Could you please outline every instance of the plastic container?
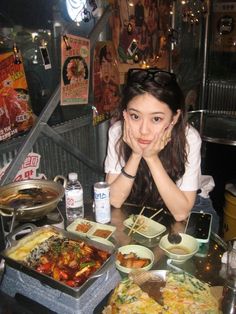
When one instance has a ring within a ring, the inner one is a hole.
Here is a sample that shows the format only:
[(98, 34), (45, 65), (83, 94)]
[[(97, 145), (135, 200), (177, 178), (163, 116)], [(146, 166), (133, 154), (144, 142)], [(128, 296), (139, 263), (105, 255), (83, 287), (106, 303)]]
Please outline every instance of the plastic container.
[(223, 223), (224, 239), (225, 241), (232, 240), (235, 236), (236, 238), (236, 227), (235, 229), (236, 223), (236, 196), (235, 196), (229, 192), (226, 192), (225, 194), (225, 198), (224, 217), (224, 225)]
[(67, 185), (65, 189), (65, 194), (66, 212), (66, 216), (68, 221), (73, 221), (78, 218), (83, 218), (84, 216), (84, 209), (83, 194), (83, 190), (82, 186), (78, 180), (78, 174), (76, 173), (69, 173), (68, 178), (69, 179)]

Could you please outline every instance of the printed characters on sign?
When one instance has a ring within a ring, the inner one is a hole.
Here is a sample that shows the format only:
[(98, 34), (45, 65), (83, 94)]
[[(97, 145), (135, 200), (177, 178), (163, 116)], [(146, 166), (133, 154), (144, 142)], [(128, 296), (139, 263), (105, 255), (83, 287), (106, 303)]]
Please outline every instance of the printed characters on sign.
[(94, 197), (95, 213), (96, 221), (99, 223), (106, 223), (110, 222), (111, 218), (110, 199), (110, 189), (109, 185), (105, 182), (99, 182), (94, 185)]

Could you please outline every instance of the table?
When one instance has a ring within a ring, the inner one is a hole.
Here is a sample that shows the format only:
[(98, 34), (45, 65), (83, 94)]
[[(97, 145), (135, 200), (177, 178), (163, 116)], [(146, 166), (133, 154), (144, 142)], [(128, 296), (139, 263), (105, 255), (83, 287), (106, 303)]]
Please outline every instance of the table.
[[(116, 208), (112, 208), (111, 213), (111, 225), (115, 226), (116, 230), (113, 238), (114, 242), (118, 247), (129, 244), (140, 244), (150, 248), (153, 251), (155, 258), (153, 269), (176, 269), (176, 267), (180, 268), (213, 286), (220, 286), (224, 284), (224, 271), (221, 262), (221, 256), (227, 249), (227, 245), (220, 237), (213, 233), (211, 235), (207, 256), (203, 257), (199, 256), (195, 256), (181, 265), (176, 265), (170, 262), (158, 245), (161, 236), (150, 240), (136, 233), (136, 234), (129, 236), (127, 228), (123, 225), (123, 221), (131, 214), (139, 214), (141, 207), (131, 206), (127, 206), (123, 205), (120, 209)], [(183, 232), (185, 227), (185, 222), (175, 222), (173, 218), (168, 214), (162, 212), (153, 219), (165, 225), (169, 231), (170, 229)], [(85, 218), (92, 220), (94, 220), (94, 212), (89, 208), (85, 208)], [(152, 210), (145, 210), (145, 215), (150, 217), (155, 212)]]
[[(171, 269), (177, 265), (168, 265), (166, 256), (158, 246), (159, 238), (154, 238), (153, 240), (149, 240), (137, 234), (130, 237), (128, 235), (128, 230), (124, 227), (123, 222), (131, 213), (136, 214), (140, 212), (140, 207), (130, 206), (123, 206), (120, 209), (112, 208), (111, 213), (111, 224), (117, 228), (111, 240), (117, 245), (117, 247), (128, 244), (138, 243), (146, 246), (153, 250), (155, 258), (155, 262), (152, 269)], [(212, 234), (210, 242), (209, 252), (207, 257), (194, 257), (183, 264), (177, 266), (186, 271), (194, 275), (198, 278), (212, 285), (217, 286), (224, 284), (224, 278), (220, 276), (221, 268), (221, 256), (226, 249), (224, 241), (216, 235)], [(46, 313), (50, 314), (54, 313), (43, 306), (34, 302), (27, 304), (25, 300), (19, 300), (10, 297), (4, 293), (0, 291), (0, 312), (5, 313), (6, 308), (8, 314), (21, 314)], [(166, 225), (169, 231), (171, 227), (176, 230), (183, 231), (185, 223), (176, 223), (172, 217), (162, 212), (156, 218), (157, 221)], [(94, 214), (91, 203), (85, 205), (85, 219), (94, 220)], [(145, 211), (145, 215), (151, 215), (154, 213), (152, 209), (148, 211)], [(64, 206), (63, 203), (60, 207), (61, 212), (65, 217)], [(65, 219), (65, 227), (68, 223)]]

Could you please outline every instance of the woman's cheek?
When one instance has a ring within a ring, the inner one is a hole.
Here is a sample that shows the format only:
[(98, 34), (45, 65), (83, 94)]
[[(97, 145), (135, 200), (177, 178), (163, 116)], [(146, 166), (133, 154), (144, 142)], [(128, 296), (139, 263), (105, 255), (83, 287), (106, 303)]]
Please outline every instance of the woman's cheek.
[(152, 132), (153, 136), (154, 137), (152, 138), (157, 137), (160, 135), (161, 131), (161, 130), (160, 126), (156, 126), (153, 130)]
[(133, 135), (137, 135), (139, 131), (139, 127), (137, 123), (133, 123), (135, 122), (133, 120), (129, 118), (129, 127), (133, 134)]

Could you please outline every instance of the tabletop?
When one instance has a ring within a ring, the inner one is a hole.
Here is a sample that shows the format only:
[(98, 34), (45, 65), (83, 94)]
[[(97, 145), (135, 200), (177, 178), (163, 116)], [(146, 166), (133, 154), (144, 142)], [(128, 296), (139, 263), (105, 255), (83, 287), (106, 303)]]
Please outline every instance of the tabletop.
[[(224, 279), (222, 273), (221, 257), (224, 251), (227, 249), (226, 244), (221, 238), (214, 234), (212, 234), (209, 244), (209, 248), (204, 256), (195, 256), (181, 265), (176, 265), (169, 263), (163, 252), (158, 245), (160, 238), (163, 234), (150, 240), (136, 233), (128, 237), (129, 230), (123, 224), (124, 220), (132, 214), (138, 214), (141, 208), (134, 205), (125, 205), (118, 209), (116, 208), (111, 208), (111, 220), (110, 224), (116, 227), (116, 231), (110, 240), (118, 247), (129, 244), (139, 244), (150, 248), (154, 252), (155, 258), (155, 262), (153, 266), (153, 270), (170, 269), (174, 269), (177, 267), (196, 276), (197, 278), (209, 283), (213, 286), (220, 286), (224, 284)], [(13, 314), (54, 313), (53, 311), (46, 309), (43, 305), (27, 300), (12, 298), (1, 291), (0, 294), (0, 312), (3, 313)], [(177, 223), (173, 219), (169, 214), (162, 212), (155, 217), (154, 219), (167, 227), (167, 231), (173, 228), (174, 230), (183, 231), (185, 226), (185, 222)], [(95, 217), (92, 205), (90, 202), (89, 204), (85, 204), (85, 218), (94, 221)], [(95, 309), (94, 313), (99, 313), (100, 309), (107, 303), (105, 298)], [(149, 217), (155, 213), (155, 209), (145, 210), (145, 215)], [(65, 217), (64, 205), (61, 204), (60, 209), (64, 217)], [(65, 219), (65, 227), (69, 224)]]
[[(129, 231), (123, 224), (124, 220), (128, 218), (132, 214), (138, 214), (142, 208), (135, 205), (125, 205), (120, 208), (111, 208), (111, 220), (110, 224), (116, 227), (116, 230), (111, 239), (118, 247), (130, 244), (139, 244), (150, 248), (153, 252), (155, 257), (155, 261), (152, 269), (158, 270), (162, 269), (183, 270), (195, 276), (199, 279), (210, 284), (212, 286), (220, 286), (224, 284), (224, 267), (221, 262), (221, 258), (223, 254), (227, 249), (227, 243), (217, 235), (212, 232), (210, 239), (209, 246), (205, 247), (200, 247), (198, 254), (182, 264), (175, 264), (168, 259), (158, 245), (160, 239), (165, 233), (151, 239), (145, 237), (137, 233), (128, 235)], [(186, 222), (176, 222), (171, 215), (164, 211), (157, 215), (154, 220), (166, 226), (168, 233), (169, 229), (181, 232), (184, 231)], [(94, 220), (94, 213), (91, 206), (88, 206), (85, 210), (85, 219)], [(156, 209), (148, 209), (143, 213), (148, 217), (152, 216), (155, 212)]]

